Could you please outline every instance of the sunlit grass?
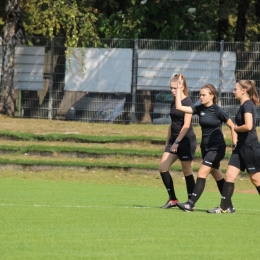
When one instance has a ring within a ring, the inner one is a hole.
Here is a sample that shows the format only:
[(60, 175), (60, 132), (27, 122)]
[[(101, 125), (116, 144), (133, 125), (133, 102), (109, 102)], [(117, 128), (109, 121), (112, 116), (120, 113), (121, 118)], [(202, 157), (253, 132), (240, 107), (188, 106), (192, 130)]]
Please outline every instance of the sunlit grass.
[[(207, 259), (211, 258), (248, 259), (257, 259), (260, 251), (256, 245), (260, 232), (256, 227), (260, 224), (259, 220), (260, 208), (256, 207), (259, 200), (247, 178), (236, 185), (243, 184), (245, 190), (249, 188), (253, 194), (246, 194), (236, 191), (233, 201), (237, 211), (235, 214), (221, 215), (210, 215), (206, 213), (206, 209), (216, 206), (219, 202), (220, 196), (213, 180), (209, 177), (204, 194), (196, 206), (196, 212), (188, 213), (175, 209), (165, 210), (158, 208), (165, 203), (167, 196), (159, 175), (151, 172), (119, 171), (107, 171), (79, 169), (64, 170), (60, 169), (35, 172), (24, 170), (7, 170), (1, 169), (0, 174), (0, 219), (2, 223), (0, 232), (1, 246), (1, 258), (6, 259), (174, 259)], [(176, 192), (180, 201), (186, 201), (185, 183), (181, 176), (173, 176), (176, 183)], [(246, 246), (249, 250), (240, 250)]]

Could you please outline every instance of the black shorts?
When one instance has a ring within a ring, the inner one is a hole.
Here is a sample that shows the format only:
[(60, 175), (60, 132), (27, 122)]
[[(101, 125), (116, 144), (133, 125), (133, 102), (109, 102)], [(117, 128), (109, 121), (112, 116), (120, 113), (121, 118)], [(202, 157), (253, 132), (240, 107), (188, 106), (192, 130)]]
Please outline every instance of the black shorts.
[(260, 172), (260, 142), (255, 142), (257, 143), (246, 143), (242, 145), (242, 147), (237, 146), (232, 153), (228, 165), (234, 166), (242, 171), (247, 171), (247, 173), (252, 174), (258, 172)]
[(195, 135), (193, 138), (193, 136), (191, 137), (184, 137), (180, 142), (176, 153), (171, 151), (171, 148), (174, 143), (175, 139), (174, 140), (170, 140), (168, 144), (165, 148), (164, 152), (175, 154), (178, 156), (180, 161), (190, 161), (194, 159), (194, 157), (197, 145), (196, 139)]
[(201, 146), (201, 151), (203, 160), (202, 164), (210, 167), (215, 169), (219, 169), (220, 165), (220, 161), (224, 158), (226, 150), (226, 144), (222, 142), (221, 143), (211, 144), (206, 146), (202, 145)]

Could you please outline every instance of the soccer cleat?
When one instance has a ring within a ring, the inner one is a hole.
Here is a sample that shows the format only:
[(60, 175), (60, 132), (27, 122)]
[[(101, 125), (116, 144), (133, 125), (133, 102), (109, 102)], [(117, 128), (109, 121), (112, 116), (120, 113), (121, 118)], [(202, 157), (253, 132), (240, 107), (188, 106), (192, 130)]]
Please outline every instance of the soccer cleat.
[(195, 207), (193, 202), (189, 200), (185, 203), (181, 203), (177, 202), (176, 204), (180, 209), (185, 211), (187, 212), (191, 212), (195, 210)]
[(160, 208), (168, 209), (174, 207), (176, 207), (176, 202), (177, 204), (178, 200), (168, 200), (165, 205)]
[(228, 207), (226, 211), (228, 212), (226, 213), (235, 213), (236, 212), (234, 207), (230, 208), (232, 207)]
[(222, 214), (231, 213), (235, 213), (235, 208), (228, 207), (226, 210), (221, 209), (221, 207), (219, 206), (215, 208), (210, 210), (207, 210), (207, 213), (216, 214)]

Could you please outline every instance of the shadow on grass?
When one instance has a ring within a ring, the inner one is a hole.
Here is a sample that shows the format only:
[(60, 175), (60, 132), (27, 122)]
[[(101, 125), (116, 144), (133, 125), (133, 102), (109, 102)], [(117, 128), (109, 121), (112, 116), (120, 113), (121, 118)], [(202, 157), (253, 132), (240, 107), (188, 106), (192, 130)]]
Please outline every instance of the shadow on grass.
[(139, 205), (132, 205), (133, 208), (156, 208), (164, 210), (172, 210), (179, 209), (177, 207), (173, 207), (169, 209), (164, 209), (160, 207), (162, 206), (153, 206)]
[(129, 208), (144, 209), (153, 209), (170, 210), (176, 210), (181, 211), (185, 213), (201, 212), (206, 213), (207, 209), (196, 209), (192, 212), (187, 212), (178, 208), (179, 207), (174, 207), (167, 209), (161, 208), (161, 206), (156, 206), (140, 205), (134, 205), (120, 204), (116, 204), (116, 206), (123, 208), (127, 208), (131, 209)]

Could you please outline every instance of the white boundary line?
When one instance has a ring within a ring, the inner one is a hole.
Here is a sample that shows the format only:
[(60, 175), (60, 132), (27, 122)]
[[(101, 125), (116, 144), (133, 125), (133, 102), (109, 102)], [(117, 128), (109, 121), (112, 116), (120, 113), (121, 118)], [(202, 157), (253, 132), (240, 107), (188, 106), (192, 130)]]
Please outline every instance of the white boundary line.
[[(28, 207), (51, 208), (79, 208), (83, 209), (94, 208), (106, 209), (113, 208), (132, 209), (144, 209), (161, 208), (159, 207), (141, 206), (99, 206), (85, 205), (87, 206), (79, 205), (74, 205), (76, 206), (68, 205), (55, 205), (37, 204), (26, 205), (24, 204), (8, 204), (2, 203), (1, 205), (0, 203), (0, 207)], [(260, 212), (260, 209), (256, 209), (252, 210), (253, 209), (247, 209), (247, 211), (252, 212)], [(243, 209), (239, 208), (239, 210), (243, 211)], [(238, 208), (235, 209), (238, 210)], [(196, 210), (195, 211), (196, 213)]]
[(87, 206), (77, 205), (73, 206), (69, 205), (57, 205), (33, 204), (29, 205), (11, 204), (7, 204), (1, 203), (3, 204), (0, 204), (1, 207), (35, 207), (52, 208), (115, 208), (136, 209), (141, 209), (154, 208), (156, 207), (142, 206), (118, 206), (120, 207), (114, 206), (90, 206), (92, 205)]

